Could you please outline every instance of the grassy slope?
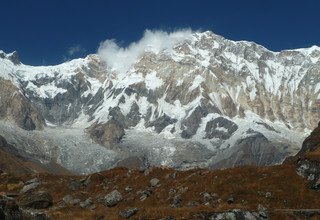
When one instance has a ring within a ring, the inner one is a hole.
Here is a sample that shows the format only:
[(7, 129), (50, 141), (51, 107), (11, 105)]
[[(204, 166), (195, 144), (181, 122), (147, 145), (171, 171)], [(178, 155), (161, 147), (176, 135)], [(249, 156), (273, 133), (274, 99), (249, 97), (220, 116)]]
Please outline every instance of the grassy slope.
[[(191, 214), (200, 211), (222, 211), (237, 208), (248, 210), (256, 210), (259, 203), (272, 211), (279, 209), (314, 209), (320, 207), (320, 193), (308, 188), (306, 180), (297, 175), (293, 165), (278, 165), (280, 166), (260, 167), (241, 167), (229, 169), (212, 171), (198, 169), (180, 172), (170, 169), (154, 168), (148, 176), (144, 176), (143, 172), (133, 171), (128, 176), (128, 170), (119, 168), (92, 175), (91, 180), (91, 184), (87, 187), (83, 187), (76, 191), (71, 191), (67, 186), (71, 179), (83, 178), (84, 177), (66, 176), (57, 176), (46, 174), (41, 174), (37, 176), (44, 183), (40, 189), (47, 190), (53, 194), (55, 205), (66, 195), (70, 194), (82, 200), (91, 197), (95, 200), (96, 196), (106, 194), (114, 189), (118, 189), (122, 194), (125, 199), (116, 206), (111, 209), (97, 203), (97, 209), (93, 211), (82, 209), (78, 206), (74, 207), (68, 207), (56, 210), (52, 209), (50, 211), (51, 216), (55, 219), (94, 219), (99, 216), (105, 216), (105, 219), (118, 219), (118, 212), (129, 207), (137, 207), (141, 210), (135, 215), (133, 219), (138, 219), (142, 217), (145, 219), (157, 219), (161, 217), (173, 215), (178, 219), (189, 219)], [(150, 179), (155, 177), (160, 179), (161, 186), (154, 188), (150, 197), (141, 202), (137, 191), (146, 189), (149, 184)], [(184, 187), (188, 187), (188, 191), (181, 193), (182, 201), (182, 208), (171, 208), (170, 205), (175, 194), (169, 195), (170, 188), (178, 191)], [(18, 177), (12, 178), (8, 183), (9, 175), (1, 175), (0, 192), (8, 191), (8, 185), (16, 183), (20, 180), (30, 179), (31, 176)], [(211, 193), (217, 193), (220, 202), (215, 201), (209, 206), (204, 205), (203, 198), (200, 194), (205, 191)], [(188, 207), (187, 203), (191, 201), (197, 201), (201, 204), (196, 207)], [(235, 198), (235, 204), (228, 204), (227, 201), (231, 195)], [(134, 189), (130, 192), (125, 192), (124, 189), (127, 185)], [(176, 172), (176, 178), (167, 177)], [(21, 186), (17, 185), (13, 192), (19, 190)], [(271, 197), (266, 197), (267, 192), (271, 192)]]

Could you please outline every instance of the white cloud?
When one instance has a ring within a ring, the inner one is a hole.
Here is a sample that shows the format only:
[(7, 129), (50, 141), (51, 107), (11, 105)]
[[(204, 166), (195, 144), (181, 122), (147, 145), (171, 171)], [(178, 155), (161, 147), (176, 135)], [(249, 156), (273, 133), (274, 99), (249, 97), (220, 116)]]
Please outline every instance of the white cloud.
[(68, 50), (68, 54), (71, 56), (77, 53), (85, 52), (86, 51), (82, 46), (78, 44), (78, 45), (71, 46)]
[(119, 72), (123, 73), (129, 70), (130, 68), (144, 52), (149, 52), (158, 53), (164, 50), (171, 50), (174, 45), (185, 40), (190, 39), (192, 35), (192, 31), (190, 29), (186, 29), (169, 33), (164, 31), (156, 31), (146, 30), (143, 37), (137, 42), (133, 42), (127, 47), (120, 47), (114, 39), (103, 41), (98, 49), (98, 54), (106, 63), (108, 67)]

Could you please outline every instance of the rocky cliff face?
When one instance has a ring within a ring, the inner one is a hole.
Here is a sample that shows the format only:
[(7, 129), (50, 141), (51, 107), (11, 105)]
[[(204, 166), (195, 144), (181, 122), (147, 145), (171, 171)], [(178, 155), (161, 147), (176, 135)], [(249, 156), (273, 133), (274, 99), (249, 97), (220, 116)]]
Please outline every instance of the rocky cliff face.
[(303, 177), (308, 180), (309, 184), (309, 187), (314, 190), (320, 191), (320, 144), (320, 128), (319, 124), (304, 141), (301, 149), (295, 157), (289, 158), (288, 158), (287, 162), (293, 162), (296, 166), (296, 168), (297, 174)]
[[(252, 42), (241, 41), (237, 42), (228, 40), (211, 32), (202, 32), (189, 35), (168, 48), (158, 51), (147, 51), (143, 53), (126, 69), (110, 66), (108, 61), (96, 55), (90, 55), (83, 59), (74, 60), (57, 66), (45, 67), (31, 67), (10, 60), (6, 54), (2, 53), (0, 76), (12, 82), (34, 108), (39, 110), (49, 125), (59, 129), (85, 129), (86, 134), (81, 134), (106, 147), (121, 159), (131, 156), (147, 158), (151, 164), (179, 167), (200, 166), (220, 167), (247, 164), (266, 165), (280, 162), (288, 155), (296, 153), (300, 147), (305, 133), (315, 127), (318, 116), (318, 97), (320, 90), (319, 78), (320, 62), (320, 48), (314, 47), (303, 49), (274, 52)], [(41, 123), (36, 121), (30, 110), (24, 112), (19, 110), (24, 115), (30, 115), (17, 123), (22, 128), (41, 128)], [(50, 154), (45, 153), (49, 157), (54, 158), (64, 164), (61, 153)], [(81, 151), (89, 152), (91, 147), (81, 147)], [(7, 90), (0, 94), (8, 94)]]
[(11, 81), (5, 80), (0, 77), (0, 101), (1, 99), (0, 108), (0, 119), (6, 119), (13, 122), (23, 129), (30, 130), (39, 129), (43, 129), (45, 123), (42, 115), (40, 111), (34, 106), (32, 102), (29, 101), (17, 87), (13, 85)]
[(311, 153), (319, 150), (320, 146), (320, 122), (318, 125), (304, 141), (301, 149), (297, 155), (300, 156), (305, 154), (309, 152), (311, 152)]

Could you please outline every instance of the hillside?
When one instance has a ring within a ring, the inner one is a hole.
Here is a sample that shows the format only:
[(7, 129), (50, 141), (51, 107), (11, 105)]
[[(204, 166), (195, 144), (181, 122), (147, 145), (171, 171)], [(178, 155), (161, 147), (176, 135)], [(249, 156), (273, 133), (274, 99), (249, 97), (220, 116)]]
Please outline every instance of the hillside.
[[(53, 219), (123, 219), (118, 213), (131, 208), (136, 208), (140, 210), (130, 219), (207, 219), (211, 216), (217, 215), (221, 212), (231, 216), (238, 214), (244, 216), (258, 216), (252, 219), (291, 219), (295, 216), (303, 219), (313, 215), (315, 220), (320, 217), (317, 213), (320, 203), (318, 191), (309, 188), (308, 181), (297, 175), (295, 165), (280, 165), (268, 167), (241, 167), (217, 171), (201, 170), (177, 171), (165, 168), (155, 168), (144, 171), (131, 170), (118, 168), (104, 172), (82, 177), (70, 176), (54, 176), (45, 174), (12, 178), (9, 174), (1, 174), (1, 180), (0, 191), (2, 195), (13, 196), (19, 205), (23, 199), (31, 197), (41, 191), (47, 192), (53, 197), (52, 204), (46, 206), (42, 209), (29, 209), (32, 205), (22, 207), (32, 213), (45, 213)], [(106, 197), (114, 190), (121, 192), (121, 200), (112, 207), (108, 207)], [(36, 177), (40, 185), (27, 193), (18, 193), (25, 185), (26, 181)], [(154, 177), (160, 181), (153, 188), (150, 182)], [(40, 200), (40, 206), (47, 200)]]
[(70, 172), (59, 165), (55, 163), (49, 163), (45, 164), (40, 161), (36, 160), (28, 155), (20, 153), (16, 148), (9, 144), (7, 142), (1, 135), (0, 138), (0, 171), (1, 173), (6, 172), (4, 173), (9, 173), (15, 176), (19, 176), (29, 174), (41, 173), (62, 174), (71, 174)]
[[(41, 219), (168, 219), (305, 219), (319, 219), (320, 195), (320, 160), (319, 148), (311, 147), (307, 149), (306, 143), (311, 139), (319, 144), (319, 128), (316, 128), (306, 140), (301, 152), (296, 158), (286, 164), (265, 167), (245, 166), (220, 170), (193, 169), (186, 171), (179, 171), (169, 168), (162, 167), (158, 168), (154, 167), (142, 170), (135, 170), (124, 168), (117, 168), (85, 176), (66, 176), (47, 174), (32, 174), (15, 177), (7, 173), (1, 173), (0, 178), (0, 216), (14, 216), (18, 219), (36, 218)], [(19, 208), (14, 204), (18, 204)]]

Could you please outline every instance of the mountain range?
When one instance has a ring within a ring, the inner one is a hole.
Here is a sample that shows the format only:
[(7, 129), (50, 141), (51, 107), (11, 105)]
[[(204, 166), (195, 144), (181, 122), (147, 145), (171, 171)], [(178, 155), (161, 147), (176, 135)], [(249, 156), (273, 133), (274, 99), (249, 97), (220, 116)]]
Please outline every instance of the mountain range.
[(274, 52), (253, 42), (243, 41), (231, 41), (209, 31), (205, 32), (177, 33), (169, 39), (175, 40), (148, 45), (130, 56), (124, 51), (112, 54), (110, 43), (101, 47), (97, 54), (93, 54), (54, 66), (31, 66), (22, 64), (16, 51), (10, 54), (0, 51), (0, 133), (20, 157), (38, 164), (54, 164), (76, 174), (91, 173), (119, 166), (143, 168), (150, 166), (164, 166), (178, 169), (199, 168), (224, 168), (245, 165), (269, 165), (282, 163), (287, 157), (295, 154), (299, 151), (305, 137), (318, 125), (320, 106), (320, 47), (314, 46), (309, 48)]

